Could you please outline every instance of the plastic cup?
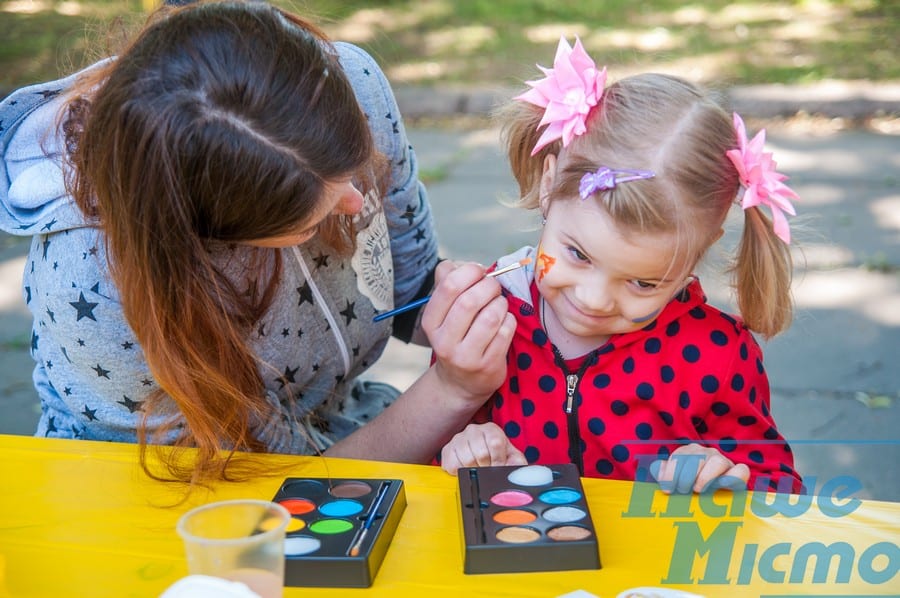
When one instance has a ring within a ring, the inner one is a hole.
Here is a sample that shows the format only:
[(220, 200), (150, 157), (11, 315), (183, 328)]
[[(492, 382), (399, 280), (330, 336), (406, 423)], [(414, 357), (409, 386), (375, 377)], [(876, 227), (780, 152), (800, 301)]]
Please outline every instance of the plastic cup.
[(177, 531), (184, 541), (188, 570), (191, 575), (207, 575), (244, 583), (254, 592), (264, 598), (282, 598), (284, 585), (284, 553), (285, 531), (290, 518), (289, 512), (281, 505), (264, 500), (240, 499), (212, 503), (198, 507), (184, 514), (177, 523)]

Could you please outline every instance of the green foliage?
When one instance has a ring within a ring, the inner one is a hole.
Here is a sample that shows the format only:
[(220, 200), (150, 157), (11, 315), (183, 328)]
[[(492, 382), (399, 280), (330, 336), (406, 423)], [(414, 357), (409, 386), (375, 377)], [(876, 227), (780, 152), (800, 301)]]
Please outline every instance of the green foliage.
[[(377, 58), (395, 84), (475, 83), (516, 85), (536, 75), (534, 64), (551, 65), (559, 35), (578, 36), (599, 63), (608, 65), (612, 77), (642, 69), (679, 73), (701, 82), (721, 84), (804, 83), (828, 78), (882, 80), (900, 80), (900, 3), (887, 0), (832, 0), (777, 2), (711, 0), (691, 3), (675, 0), (505, 0), (274, 0), (278, 4), (320, 22), (331, 36), (360, 44)], [(122, 23), (141, 22), (153, 0), (0, 0), (0, 92), (67, 73), (115, 50), (127, 29)]]

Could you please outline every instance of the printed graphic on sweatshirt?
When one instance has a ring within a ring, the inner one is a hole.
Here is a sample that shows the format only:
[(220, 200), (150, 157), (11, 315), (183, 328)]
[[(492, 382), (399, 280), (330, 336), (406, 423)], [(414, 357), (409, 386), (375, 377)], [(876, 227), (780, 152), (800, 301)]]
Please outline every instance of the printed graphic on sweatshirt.
[(371, 301), (376, 310), (385, 310), (393, 308), (393, 267), (387, 223), (383, 210), (379, 209), (379, 202), (376, 193), (370, 190), (366, 195), (362, 211), (357, 217), (357, 223), (360, 228), (357, 234), (357, 247), (350, 263), (357, 275), (357, 286), (359, 291)]

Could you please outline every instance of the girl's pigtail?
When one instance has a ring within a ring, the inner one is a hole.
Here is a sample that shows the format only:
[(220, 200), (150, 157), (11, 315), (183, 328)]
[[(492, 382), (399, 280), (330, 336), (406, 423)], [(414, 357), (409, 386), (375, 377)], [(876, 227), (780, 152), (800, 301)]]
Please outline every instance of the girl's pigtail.
[(731, 270), (739, 310), (747, 326), (767, 338), (771, 338), (788, 327), (791, 322), (793, 309), (791, 292), (792, 262), (789, 246), (777, 237), (767, 216), (757, 207), (745, 209), (745, 222), (741, 240)]
[[(788, 178), (775, 170), (776, 166), (771, 153), (764, 151), (765, 130), (760, 131), (753, 139), (748, 140), (744, 123), (738, 114), (733, 113), (733, 122), (739, 147), (727, 151), (726, 155), (737, 170), (741, 186), (739, 197), (745, 216), (745, 224), (742, 239), (732, 268), (739, 309), (748, 327), (769, 339), (789, 326), (792, 316), (792, 299), (790, 289), (792, 274), (792, 261), (789, 248), (790, 230), (786, 214), (795, 215), (791, 200), (798, 199), (797, 194), (782, 182)], [(761, 211), (760, 206), (766, 206), (772, 214), (771, 220)]]

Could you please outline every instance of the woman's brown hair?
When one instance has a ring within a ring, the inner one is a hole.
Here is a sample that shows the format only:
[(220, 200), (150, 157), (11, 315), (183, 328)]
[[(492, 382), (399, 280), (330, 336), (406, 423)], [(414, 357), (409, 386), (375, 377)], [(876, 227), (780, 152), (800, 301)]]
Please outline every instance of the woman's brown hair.
[[(291, 233), (318, 212), (324, 183), (352, 175), (364, 193), (375, 185), (376, 154), (366, 119), (327, 39), (314, 25), (262, 2), (215, 2), (159, 11), (125, 51), (82, 83), (82, 94), (72, 101), (64, 122), (73, 175), (69, 183), (77, 204), (105, 232), (110, 269), (121, 298), (124, 314), (134, 331), (160, 390), (146, 402), (138, 433), (143, 468), (153, 477), (193, 482), (241, 477), (251, 472), (235, 466), (234, 451), (265, 451), (252, 432), (253, 425), (271, 418), (257, 359), (246, 343), (248, 329), (269, 307), (281, 272), (280, 252), (257, 248), (242, 280), (224, 275), (210, 247)], [(329, 216), (318, 234), (340, 251), (352, 250), (353, 230), (347, 217)], [(176, 450), (162, 452), (168, 475), (152, 471), (146, 456), (147, 444), (174, 444)], [(197, 458), (184, 460), (183, 447), (197, 447)]]

